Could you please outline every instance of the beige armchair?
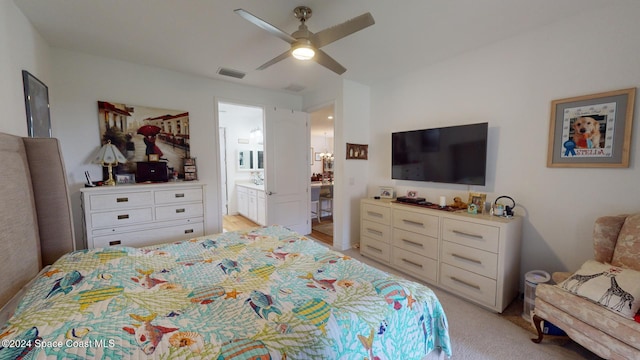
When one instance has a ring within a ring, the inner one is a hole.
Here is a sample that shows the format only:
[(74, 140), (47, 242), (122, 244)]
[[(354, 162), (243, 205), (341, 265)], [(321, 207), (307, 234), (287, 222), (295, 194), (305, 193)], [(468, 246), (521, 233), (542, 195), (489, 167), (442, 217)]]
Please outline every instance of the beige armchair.
[[(531, 340), (538, 344), (543, 340), (542, 321), (547, 321), (562, 329), (572, 339), (599, 356), (608, 359), (640, 359), (640, 323), (633, 320), (633, 313), (624, 317), (618, 309), (635, 309), (640, 301), (640, 296), (611, 292), (616, 285), (615, 274), (605, 273), (599, 280), (611, 283), (610, 288), (605, 290), (601, 297), (590, 300), (572, 293), (578, 287), (588, 283), (597, 273), (591, 271), (592, 275), (585, 276), (578, 273), (554, 273), (553, 278), (559, 285), (541, 284), (537, 286), (533, 320), (539, 337)], [(640, 213), (632, 215), (607, 216), (596, 219), (593, 235), (595, 260), (599, 263), (591, 261), (584, 264), (602, 266), (615, 267), (624, 269), (625, 274), (630, 274), (635, 277), (633, 282), (640, 283), (640, 279), (636, 271), (640, 271)], [(605, 300), (619, 306), (604, 307)], [(591, 287), (596, 282), (589, 282)], [(565, 284), (559, 284), (567, 279)]]

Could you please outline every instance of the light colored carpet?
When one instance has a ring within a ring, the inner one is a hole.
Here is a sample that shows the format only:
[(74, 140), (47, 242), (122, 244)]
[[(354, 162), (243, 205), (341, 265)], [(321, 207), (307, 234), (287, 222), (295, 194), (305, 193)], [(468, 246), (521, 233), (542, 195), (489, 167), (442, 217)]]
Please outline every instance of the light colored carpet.
[[(535, 337), (532, 331), (521, 324), (517, 325), (518, 321), (508, 321), (509, 314), (501, 315), (484, 309), (449, 293), (427, 284), (436, 294), (441, 302), (447, 316), (452, 346), (453, 360), (461, 359), (486, 360), (506, 360), (526, 358), (528, 360), (570, 359), (580, 359), (599, 360), (600, 358), (567, 338), (551, 337), (545, 337), (542, 343), (538, 344), (533, 343), (530, 339)], [(421, 282), (409, 276), (401, 274), (390, 268), (361, 256), (356, 249), (343, 251), (347, 255), (387, 272), (402, 276), (417, 282)], [(517, 308), (511, 311), (517, 313)]]
[(313, 225), (313, 230), (317, 231), (326, 235), (333, 236), (333, 224), (332, 222), (330, 223), (322, 223)]

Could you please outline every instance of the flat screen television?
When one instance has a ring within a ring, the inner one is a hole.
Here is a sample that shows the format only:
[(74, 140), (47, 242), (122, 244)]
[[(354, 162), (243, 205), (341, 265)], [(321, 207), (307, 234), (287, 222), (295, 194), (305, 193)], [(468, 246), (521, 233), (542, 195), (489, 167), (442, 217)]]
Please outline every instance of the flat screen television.
[(486, 168), (487, 146), (488, 123), (473, 124), (399, 132), (392, 133), (392, 179), (445, 183), (476, 185), (485, 185), (486, 177)]

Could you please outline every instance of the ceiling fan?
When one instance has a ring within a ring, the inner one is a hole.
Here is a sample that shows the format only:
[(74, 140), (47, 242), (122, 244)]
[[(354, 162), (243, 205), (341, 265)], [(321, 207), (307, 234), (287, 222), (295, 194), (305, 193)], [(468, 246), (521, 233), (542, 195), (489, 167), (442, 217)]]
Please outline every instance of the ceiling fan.
[(259, 18), (243, 9), (236, 9), (234, 12), (255, 25), (289, 43), (291, 46), (290, 50), (285, 52), (257, 68), (257, 70), (262, 70), (290, 56), (302, 60), (312, 60), (340, 75), (347, 71), (344, 67), (324, 52), (320, 48), (365, 28), (374, 24), (374, 19), (370, 13), (366, 13), (344, 22), (316, 33), (309, 31), (306, 25), (306, 21), (311, 17), (312, 11), (309, 7), (303, 6), (299, 6), (294, 9), (294, 15), (301, 23), (298, 29), (290, 35), (282, 30)]

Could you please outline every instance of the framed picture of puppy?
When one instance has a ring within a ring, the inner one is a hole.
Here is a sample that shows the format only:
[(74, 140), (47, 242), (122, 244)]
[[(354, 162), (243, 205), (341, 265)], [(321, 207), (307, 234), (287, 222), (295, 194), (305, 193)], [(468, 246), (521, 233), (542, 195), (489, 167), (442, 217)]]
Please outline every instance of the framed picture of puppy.
[(625, 89), (556, 100), (552, 101), (548, 148), (547, 167), (628, 167), (631, 142), (631, 133), (634, 110), (635, 88)]

